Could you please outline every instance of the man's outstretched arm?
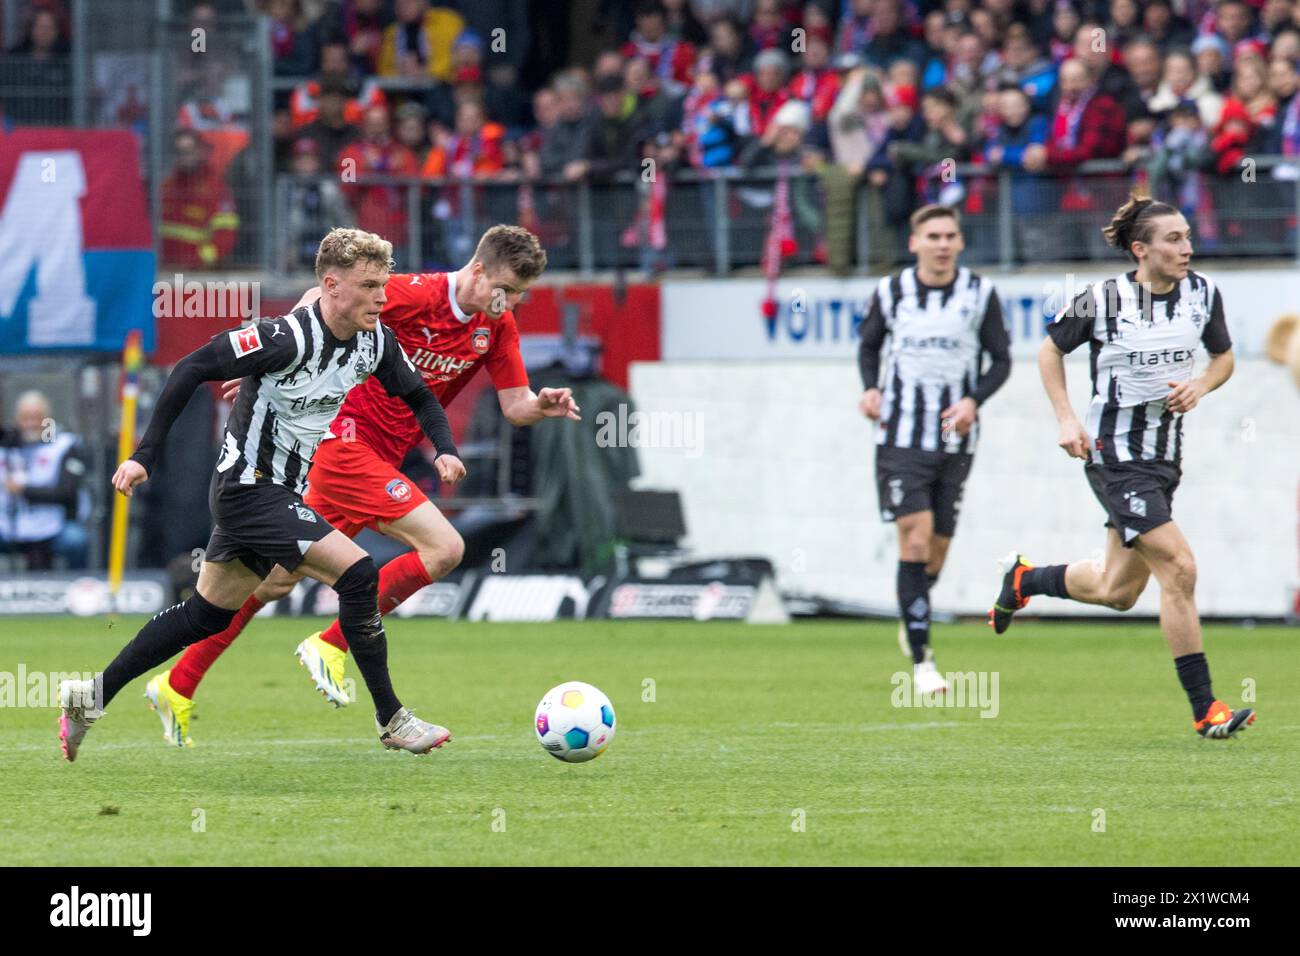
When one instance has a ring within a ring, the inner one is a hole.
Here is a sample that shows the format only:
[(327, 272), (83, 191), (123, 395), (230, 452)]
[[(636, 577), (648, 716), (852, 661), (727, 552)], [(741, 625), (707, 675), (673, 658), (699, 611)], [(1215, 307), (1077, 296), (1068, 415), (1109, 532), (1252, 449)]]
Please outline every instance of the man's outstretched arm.
[(545, 418), (568, 418), (575, 421), (580, 420), (580, 409), (573, 398), (571, 388), (543, 388), (536, 394), (527, 386), (499, 389), (497, 394), (500, 407), (504, 416), (511, 424), (521, 426), (531, 425)]
[(171, 426), (184, 409), (199, 386), (205, 382), (257, 374), (285, 367), (297, 358), (297, 345), (294, 335), (273, 335), (276, 324), (285, 320), (262, 320), (251, 326), (220, 333), (203, 346), (181, 359), (173, 368), (156, 403), (150, 423), (135, 452), (119, 466), (112, 479), (114, 489), (130, 498), (135, 486), (147, 480)]

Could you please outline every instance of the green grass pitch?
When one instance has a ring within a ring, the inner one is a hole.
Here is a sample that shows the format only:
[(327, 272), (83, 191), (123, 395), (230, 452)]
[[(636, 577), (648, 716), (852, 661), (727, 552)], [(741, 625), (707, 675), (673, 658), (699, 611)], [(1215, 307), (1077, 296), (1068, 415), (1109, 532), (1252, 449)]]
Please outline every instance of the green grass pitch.
[[(199, 691), (192, 750), (169, 748), (142, 696), (145, 677), (126, 688), (89, 735), (76, 765), (61, 761), (54, 708), (0, 708), (0, 863), (9, 865), (554, 864), (1295, 865), (1300, 862), (1300, 741), (1300, 641), (1294, 628), (1210, 626), (1206, 645), (1218, 696), (1236, 708), (1251, 681), (1261, 719), (1235, 742), (1197, 739), (1173, 667), (1155, 624), (1066, 624), (1022, 620), (1002, 639), (975, 623), (935, 627), (939, 669), (998, 673), (997, 716), (981, 717), (981, 708), (894, 707), (892, 675), (911, 670), (895, 644), (896, 624), (821, 622), (772, 627), (708, 623), (562, 622), (538, 626), (389, 619), (390, 661), (398, 694), (415, 712), (452, 728), (453, 742), (426, 758), (384, 751), (377, 742), (367, 700), (337, 712), (316, 695), (291, 650), (318, 622), (258, 619), (217, 665)], [(0, 672), (101, 669), (144, 619), (11, 618), (0, 623)], [(617, 710), (617, 734), (608, 752), (586, 765), (564, 765), (541, 750), (532, 728), (533, 708), (547, 688), (570, 678), (591, 682), (609, 694)]]

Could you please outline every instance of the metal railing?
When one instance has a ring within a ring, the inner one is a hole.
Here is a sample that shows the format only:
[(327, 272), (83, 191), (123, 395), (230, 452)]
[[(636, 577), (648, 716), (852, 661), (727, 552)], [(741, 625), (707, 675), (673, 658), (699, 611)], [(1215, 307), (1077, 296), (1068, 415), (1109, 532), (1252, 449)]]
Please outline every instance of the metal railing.
[[(467, 260), (481, 231), (498, 221), (526, 224), (542, 238), (552, 268), (589, 276), (598, 271), (640, 269), (650, 274), (668, 268), (698, 269), (719, 276), (760, 265), (771, 219), (776, 169), (680, 171), (670, 179), (665, 216), (666, 248), (653, 249), (644, 226), (645, 185), (627, 173), (606, 181), (512, 180), (361, 176), (352, 184), (327, 176), (304, 178), (283, 174), (277, 177), (274, 223), (278, 253), (273, 269), (286, 274), (310, 272), (316, 242), (332, 225), (355, 224), (393, 240), (398, 269), (451, 269)], [(1036, 175), (970, 163), (954, 168), (968, 261), (1009, 268), (1039, 262), (1085, 260), (1111, 256), (1100, 231), (1140, 178), (1141, 169), (1115, 161), (1095, 161), (1068, 174)], [(1199, 255), (1300, 259), (1300, 164), (1294, 158), (1254, 156), (1239, 176), (1197, 175), (1194, 181), (1149, 182), (1152, 194), (1181, 208), (1193, 227)], [(802, 172), (790, 175), (789, 203), (796, 244), (784, 267), (825, 264), (829, 217), (850, 215), (853, 239), (848, 271), (863, 275), (906, 260), (907, 215), (921, 200), (890, 215), (877, 189), (860, 182), (851, 188), (852, 210), (828, 206), (824, 177)]]

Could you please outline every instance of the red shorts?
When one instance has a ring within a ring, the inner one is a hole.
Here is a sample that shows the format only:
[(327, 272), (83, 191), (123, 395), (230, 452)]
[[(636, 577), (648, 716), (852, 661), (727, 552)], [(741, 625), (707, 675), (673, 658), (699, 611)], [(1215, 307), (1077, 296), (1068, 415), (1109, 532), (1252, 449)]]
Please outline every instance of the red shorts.
[(303, 501), (351, 539), (368, 527), (373, 528), (378, 522), (392, 522), (406, 515), (428, 499), (415, 485), (364, 443), (333, 438), (322, 441), (316, 450), (308, 476), (308, 489)]

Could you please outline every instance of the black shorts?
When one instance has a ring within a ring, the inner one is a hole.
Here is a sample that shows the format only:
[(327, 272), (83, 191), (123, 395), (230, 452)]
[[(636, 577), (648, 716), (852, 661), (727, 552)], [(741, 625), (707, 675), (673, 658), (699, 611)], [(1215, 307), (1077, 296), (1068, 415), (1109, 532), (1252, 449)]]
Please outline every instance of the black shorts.
[(304, 503), (301, 497), (281, 485), (267, 483), (250, 485), (241, 485), (221, 480), (215, 475), (209, 493), (209, 503), (214, 525), (205, 553), (205, 561), (222, 563), (237, 559), (264, 578), (277, 563), (290, 572), (297, 568), (310, 545), (322, 539), (335, 530), (325, 519)]
[(1120, 535), (1124, 547), (1131, 548), (1137, 537), (1172, 520), (1172, 499), (1181, 478), (1181, 467), (1173, 461), (1136, 461), (1111, 464), (1089, 463), (1083, 466), (1091, 488), (1108, 515), (1105, 526), (1115, 528)]
[(890, 522), (901, 516), (928, 510), (934, 513), (934, 533), (947, 537), (954, 534), (965, 482), (969, 474), (973, 459), (971, 454), (921, 450), (878, 445), (876, 449), (876, 474), (880, 513), (883, 521)]

